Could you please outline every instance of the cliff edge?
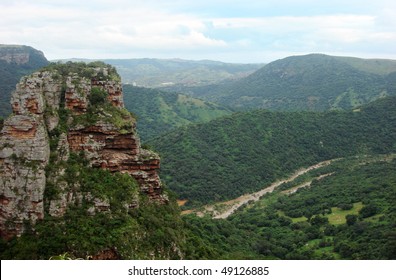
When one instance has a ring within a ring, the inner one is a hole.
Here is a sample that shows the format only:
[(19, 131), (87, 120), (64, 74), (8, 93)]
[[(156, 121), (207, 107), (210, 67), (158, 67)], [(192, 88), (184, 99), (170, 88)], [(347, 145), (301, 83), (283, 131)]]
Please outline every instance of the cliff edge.
[[(142, 203), (168, 204), (168, 197), (164, 192), (157, 172), (160, 166), (160, 159), (157, 154), (141, 147), (134, 116), (124, 108), (120, 77), (113, 67), (98, 62), (89, 64), (79, 63), (54, 64), (21, 79), (12, 95), (11, 102), (13, 114), (5, 120), (0, 139), (0, 234), (5, 241), (20, 236), (27, 231), (35, 233), (37, 222), (50, 218), (63, 218), (73, 206), (82, 209), (87, 216), (94, 216), (98, 213), (109, 213), (114, 216), (115, 211), (129, 214)], [(123, 189), (117, 190), (118, 186), (113, 186), (116, 181)]]

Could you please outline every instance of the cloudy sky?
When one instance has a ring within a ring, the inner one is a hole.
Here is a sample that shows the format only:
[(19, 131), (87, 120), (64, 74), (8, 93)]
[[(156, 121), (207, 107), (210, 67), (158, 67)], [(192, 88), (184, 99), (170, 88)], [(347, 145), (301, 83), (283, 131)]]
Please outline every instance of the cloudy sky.
[(291, 55), (314, 53), (372, 58), (389, 58), (396, 59), (396, 1), (391, 0), (197, 0), (64, 0), (0, 0), (0, 43), (29, 45), (43, 51), (48, 59), (75, 58), (164, 58), (207, 59), (231, 62), (268, 62)]

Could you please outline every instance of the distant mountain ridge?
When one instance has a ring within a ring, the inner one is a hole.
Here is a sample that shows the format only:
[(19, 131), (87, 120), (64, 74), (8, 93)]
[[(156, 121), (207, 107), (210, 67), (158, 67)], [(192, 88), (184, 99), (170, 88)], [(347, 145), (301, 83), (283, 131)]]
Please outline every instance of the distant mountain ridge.
[(35, 49), (29, 46), (17, 45), (10, 45), (0, 44), (0, 117), (6, 117), (11, 111), (11, 107), (9, 103), (12, 91), (15, 90), (15, 86), (19, 81), (20, 78), (35, 71), (40, 68), (49, 64), (49, 62), (41, 51)]
[(43, 62), (49, 63), (44, 57), (44, 53), (29, 46), (19, 45), (10, 45), (0, 44), (0, 60), (5, 61), (10, 64), (16, 64), (18, 65), (31, 63), (31, 64)]
[[(156, 88), (178, 86), (199, 86), (218, 83), (227, 80), (233, 80), (245, 77), (262, 67), (264, 64), (246, 64), (226, 63), (218, 61), (204, 60), (197, 61), (193, 60), (173, 59), (141, 58), (143, 59), (105, 59), (101, 60), (108, 64), (115, 66), (122, 79), (124, 84), (132, 84), (138, 86)], [(82, 61), (86, 62), (94, 60), (86, 59), (73, 58), (60, 61)]]
[(321, 54), (310, 54), (302, 56), (293, 56), (271, 62), (247, 77), (231, 83), (209, 88), (203, 91), (199, 89), (193, 90), (193, 96), (214, 102), (223, 105), (241, 109), (262, 108), (274, 110), (304, 110), (323, 111), (333, 109), (350, 109), (370, 102), (381, 97), (392, 95), (396, 95), (396, 61), (375, 59), (371, 60), (356, 58), (330, 56)]

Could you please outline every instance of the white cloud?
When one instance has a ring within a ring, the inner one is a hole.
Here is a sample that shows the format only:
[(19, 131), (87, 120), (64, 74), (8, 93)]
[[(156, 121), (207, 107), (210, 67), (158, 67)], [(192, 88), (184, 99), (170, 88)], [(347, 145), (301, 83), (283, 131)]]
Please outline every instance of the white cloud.
[(109, 54), (114, 49), (119, 49), (122, 45), (128, 53), (128, 48), (147, 49), (176, 49), (181, 48), (185, 49), (214, 48), (227, 45), (224, 41), (210, 38), (204, 34), (205, 25), (198, 19), (184, 15), (174, 15), (145, 6), (134, 7), (113, 6), (112, 10), (94, 9), (90, 10), (84, 9), (74, 9), (70, 7), (63, 8), (43, 6), (36, 6), (32, 4), (18, 4), (6, 7), (0, 12), (5, 15), (1, 20), (0, 34), (4, 41), (12, 43), (31, 44), (43, 49), (57, 46), (59, 50), (63, 45), (66, 49), (83, 49), (90, 48), (102, 55)]
[(143, 56), (148, 57), (184, 56), (184, 58), (199, 58), (220, 59), (232, 61), (253, 61), (260, 58), (289, 53), (332, 52), (365, 53), (367, 57), (372, 53), (395, 57), (396, 39), (396, 13), (394, 1), (377, 0), (372, 6), (355, 0), (339, 5), (340, 0), (327, 1), (324, 5), (312, 0), (297, 1), (289, 0), (281, 1), (251, 1), (248, 5), (245, 1), (205, 0), (193, 2), (185, 0), (162, 1), (146, 0), (106, 0), (86, 1), (76, 0), (64, 1), (48, 0), (24, 1), (1, 1), (0, 6), (0, 35), (1, 43), (13, 43), (30, 45), (44, 51), (49, 59), (83, 56), (93, 58), (107, 58)]

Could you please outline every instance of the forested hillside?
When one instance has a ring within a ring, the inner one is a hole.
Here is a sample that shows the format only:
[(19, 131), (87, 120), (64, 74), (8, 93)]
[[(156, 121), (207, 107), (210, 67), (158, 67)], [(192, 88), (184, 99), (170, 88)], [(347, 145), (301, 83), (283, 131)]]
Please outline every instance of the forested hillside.
[(346, 112), (294, 112), (284, 113), (259, 110), (245, 113), (238, 113), (215, 120), (208, 123), (195, 125), (179, 129), (150, 142), (161, 155), (162, 161), (161, 177), (172, 190), (179, 194), (180, 198), (189, 200), (190, 205), (201, 204), (233, 198), (245, 193), (252, 192), (300, 168), (325, 160), (361, 154), (384, 154), (396, 151), (396, 97), (382, 99), (358, 110)]
[(193, 89), (188, 90), (196, 97), (239, 109), (264, 108), (275, 110), (286, 110), (290, 111), (303, 110), (323, 111), (333, 109), (350, 109), (370, 102), (381, 97), (389, 95), (396, 95), (396, 81), (395, 77), (396, 67), (396, 60), (368, 60), (355, 58), (337, 57), (318, 54), (309, 54), (311, 55), (289, 57), (275, 61), (266, 65), (262, 68), (244, 79), (230, 83), (217, 86)]
[[(396, 198), (396, 160), (386, 156), (377, 158), (366, 157), (345, 159), (334, 163), (320, 172), (333, 174), (321, 180), (315, 180), (309, 188), (301, 189), (290, 196), (279, 191), (265, 196), (257, 203), (246, 207), (226, 220), (214, 220), (208, 217), (202, 219), (190, 214), (184, 217), (188, 231), (187, 250), (187, 258), (194, 259), (206, 258), (211, 259), (396, 259), (395, 207), (394, 202)], [(289, 188), (300, 183), (291, 182)]]
[(130, 85), (123, 85), (125, 107), (139, 118), (138, 127), (143, 142), (175, 128), (193, 123), (199, 123), (206, 122), (219, 117), (231, 114), (231, 111), (225, 108), (209, 102), (201, 100), (177, 93), (161, 91), (161, 90), (138, 87)]

